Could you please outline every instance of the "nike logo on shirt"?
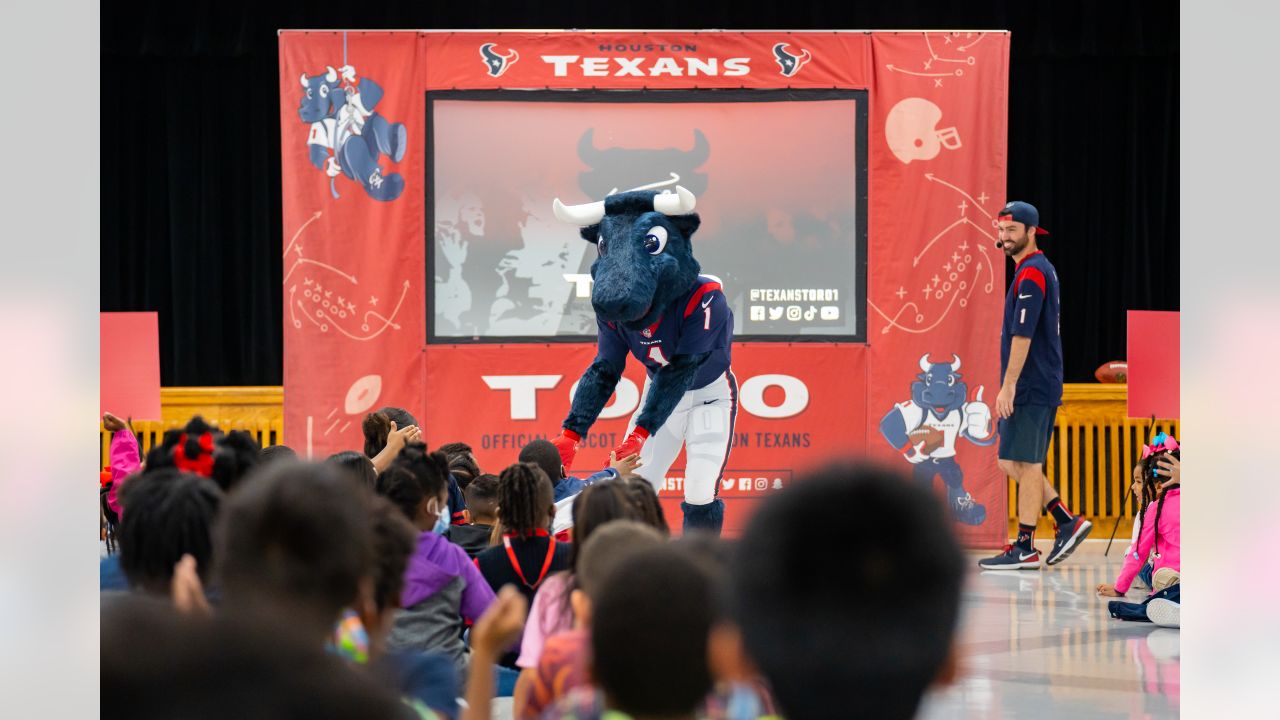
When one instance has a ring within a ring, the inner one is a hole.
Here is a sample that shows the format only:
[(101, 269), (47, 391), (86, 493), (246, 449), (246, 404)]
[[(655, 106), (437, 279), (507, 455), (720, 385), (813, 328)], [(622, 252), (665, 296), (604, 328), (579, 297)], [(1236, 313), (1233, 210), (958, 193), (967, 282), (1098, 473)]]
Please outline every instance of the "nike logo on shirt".
[(715, 298), (708, 298), (708, 299), (700, 305), (704, 308), (710, 307), (709, 306), (714, 299)]
[(1019, 294), (1017, 299), (1025, 299), (1030, 298), (1033, 296), (1031, 295), (1025, 295)]

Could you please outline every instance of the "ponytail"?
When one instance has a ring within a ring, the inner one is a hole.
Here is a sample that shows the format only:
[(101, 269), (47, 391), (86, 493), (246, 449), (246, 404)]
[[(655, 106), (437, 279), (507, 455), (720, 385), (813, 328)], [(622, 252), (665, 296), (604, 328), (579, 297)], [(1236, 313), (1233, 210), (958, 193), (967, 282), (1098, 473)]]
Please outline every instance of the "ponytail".
[(367, 457), (373, 458), (386, 447), (388, 435), (391, 430), (391, 421), (388, 415), (382, 412), (368, 413), (362, 422), (362, 429), (364, 437), (364, 452)]

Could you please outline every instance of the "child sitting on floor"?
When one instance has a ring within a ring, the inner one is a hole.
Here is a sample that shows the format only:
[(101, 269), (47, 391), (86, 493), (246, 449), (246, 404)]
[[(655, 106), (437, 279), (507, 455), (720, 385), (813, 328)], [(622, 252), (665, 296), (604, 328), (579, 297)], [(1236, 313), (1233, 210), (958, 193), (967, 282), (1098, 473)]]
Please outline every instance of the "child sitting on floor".
[(1144, 446), (1144, 456), (1140, 463), (1143, 498), (1154, 498), (1146, 504), (1138, 519), (1138, 536), (1134, 552), (1126, 554), (1124, 563), (1114, 585), (1100, 584), (1096, 590), (1100, 595), (1118, 597), (1125, 595), (1148, 557), (1152, 559), (1153, 572), (1151, 586), (1153, 594), (1179, 581), (1180, 563), (1180, 484), (1167, 482), (1171, 477), (1161, 474), (1160, 464), (1170, 458), (1180, 460), (1180, 450), (1177, 441), (1160, 432), (1150, 446)]
[(494, 601), (495, 595), (463, 550), (442, 536), (449, 526), (447, 463), (442, 453), (427, 453), (425, 446), (411, 442), (377, 479), (377, 492), (392, 501), (418, 530), (417, 547), (408, 564), (401, 601), (387, 644), (389, 649), (408, 651), (437, 651), (450, 655), (463, 671), (467, 663), (467, 649), (462, 639), (463, 619), (476, 620)]
[(590, 673), (600, 692), (573, 691), (543, 716), (564, 720), (653, 718), (692, 719), (714, 685), (709, 659), (709, 639), (715, 620), (716, 585), (703, 564), (686, 549), (664, 543), (639, 550), (621, 559), (599, 582), (600, 590), (590, 605)]
[(451, 526), (447, 535), (448, 539), (465, 550), (469, 557), (474, 558), (481, 552), (490, 546), (493, 528), (497, 521), (497, 495), (498, 477), (491, 474), (481, 474), (469, 482), (464, 492), (470, 523)]
[[(550, 636), (543, 642), (536, 666), (531, 671), (523, 692), (517, 691), (514, 711), (517, 718), (528, 719), (539, 718), (547, 708), (576, 688), (590, 686), (590, 630), (592, 598), (598, 598), (602, 590), (603, 577), (626, 558), (639, 551), (662, 545), (665, 537), (651, 527), (633, 520), (613, 520), (599, 527), (577, 549), (577, 568), (574, 587), (570, 595), (574, 619), (573, 628)], [(521, 683), (526, 682), (522, 671)]]
[(959, 615), (964, 559), (943, 506), (931, 492), (890, 469), (861, 463), (834, 465), (802, 478), (760, 504), (738, 544), (732, 566), (732, 608), (746, 657), (763, 673), (783, 716), (790, 720), (826, 720), (830, 718), (874, 718), (878, 720), (907, 720), (914, 717), (928, 688), (951, 681), (956, 674), (954, 637)]
[(539, 588), (529, 612), (529, 618), (522, 638), (521, 653), (516, 663), (522, 670), (514, 694), (514, 704), (518, 715), (547, 637), (574, 628), (574, 613), (571, 604), (571, 591), (577, 587), (577, 575), (582, 549), (597, 528), (609, 522), (622, 519), (641, 520), (619, 481), (610, 480), (589, 486), (577, 496), (573, 504), (572, 550), (567, 571), (553, 575)]

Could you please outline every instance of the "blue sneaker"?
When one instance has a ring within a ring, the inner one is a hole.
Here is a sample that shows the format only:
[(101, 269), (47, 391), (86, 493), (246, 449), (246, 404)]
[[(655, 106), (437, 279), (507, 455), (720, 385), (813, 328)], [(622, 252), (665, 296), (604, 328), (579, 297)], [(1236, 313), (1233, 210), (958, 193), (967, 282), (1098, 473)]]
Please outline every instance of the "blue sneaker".
[(1003, 552), (999, 555), (978, 561), (980, 567), (986, 570), (1002, 570), (1039, 569), (1041, 565), (1040, 555), (1034, 546), (1029, 552), (1014, 544), (1005, 545)]
[(1055, 565), (1068, 557), (1089, 534), (1093, 526), (1091, 522), (1078, 515), (1069, 523), (1057, 528), (1055, 541), (1046, 561), (1048, 565)]

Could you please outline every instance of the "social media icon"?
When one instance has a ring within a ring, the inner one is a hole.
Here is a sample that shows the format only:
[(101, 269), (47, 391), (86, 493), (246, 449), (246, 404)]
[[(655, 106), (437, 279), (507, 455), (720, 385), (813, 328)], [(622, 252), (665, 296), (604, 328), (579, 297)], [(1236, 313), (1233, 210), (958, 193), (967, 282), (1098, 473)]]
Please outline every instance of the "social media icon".
[(756, 305), (750, 306), (750, 319), (753, 321), (763, 321), (765, 318), (765, 310), (764, 306)]
[(840, 315), (839, 308), (838, 306), (825, 306), (821, 308), (820, 317), (823, 320), (838, 320)]
[(780, 490), (783, 488), (783, 484), (781, 478), (775, 478), (773, 485), (773, 490)]
[(779, 320), (782, 316), (784, 311), (783, 307), (779, 306), (775, 306), (768, 309), (769, 320)]
[(802, 316), (802, 309), (798, 305), (787, 306), (786, 312), (787, 320), (794, 322), (800, 320)]
[(755, 482), (755, 490), (762, 492), (768, 490), (769, 486), (769, 481), (765, 478), (757, 478)]
[(817, 308), (811, 305), (804, 313), (804, 321), (812, 321), (817, 316), (818, 310)]
[(739, 478), (739, 484), (738, 489), (741, 491), (751, 491), (752, 482), (751, 478)]

